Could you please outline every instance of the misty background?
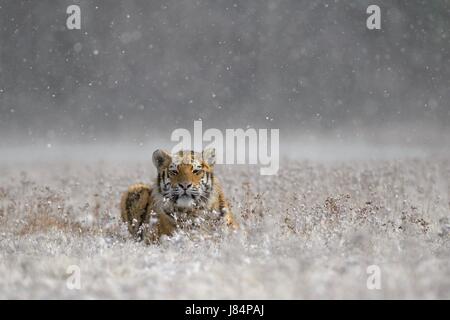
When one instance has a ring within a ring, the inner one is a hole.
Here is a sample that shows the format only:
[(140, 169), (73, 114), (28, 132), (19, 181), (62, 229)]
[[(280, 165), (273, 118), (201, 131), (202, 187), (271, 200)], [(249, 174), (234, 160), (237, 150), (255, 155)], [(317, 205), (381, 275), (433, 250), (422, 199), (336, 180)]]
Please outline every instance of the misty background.
[[(132, 145), (144, 144), (157, 138), (168, 141), (172, 130), (182, 127), (192, 129), (194, 120), (203, 119), (203, 128), (280, 128), (280, 142), (305, 136), (326, 136), (347, 141), (358, 139), (382, 142), (398, 141), (407, 144), (440, 144), (450, 135), (450, 0), (421, 1), (302, 1), (298, 0), (276, 1), (215, 1), (197, 0), (175, 1), (31, 1), (1, 0), (0, 7), (0, 145), (47, 145), (63, 142), (86, 144), (100, 142), (119, 142)], [(366, 9), (371, 3), (381, 6), (381, 30), (368, 30)], [(66, 8), (74, 3), (81, 7), (81, 30), (68, 30)]]

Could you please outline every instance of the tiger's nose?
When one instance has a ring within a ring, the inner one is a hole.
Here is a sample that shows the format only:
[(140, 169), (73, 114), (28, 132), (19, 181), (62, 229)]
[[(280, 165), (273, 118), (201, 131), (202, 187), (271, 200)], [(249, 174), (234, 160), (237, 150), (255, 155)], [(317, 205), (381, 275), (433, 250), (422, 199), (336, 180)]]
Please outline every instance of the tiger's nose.
[(188, 188), (192, 187), (192, 184), (190, 183), (181, 183), (177, 184), (180, 185), (178, 186), (185, 190), (190, 189)]

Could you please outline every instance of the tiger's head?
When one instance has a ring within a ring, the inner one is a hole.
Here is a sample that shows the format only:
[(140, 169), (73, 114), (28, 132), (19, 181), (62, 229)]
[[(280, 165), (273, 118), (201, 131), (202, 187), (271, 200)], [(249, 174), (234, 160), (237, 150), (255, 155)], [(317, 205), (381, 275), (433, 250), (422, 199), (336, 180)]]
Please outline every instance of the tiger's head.
[(158, 149), (153, 154), (153, 162), (158, 171), (157, 182), (158, 193), (163, 197), (164, 201), (168, 201), (175, 209), (187, 210), (206, 206), (214, 190), (214, 177), (213, 170), (215, 162), (215, 149), (207, 149), (200, 153), (192, 151), (180, 151), (174, 154), (170, 154), (163, 150)]

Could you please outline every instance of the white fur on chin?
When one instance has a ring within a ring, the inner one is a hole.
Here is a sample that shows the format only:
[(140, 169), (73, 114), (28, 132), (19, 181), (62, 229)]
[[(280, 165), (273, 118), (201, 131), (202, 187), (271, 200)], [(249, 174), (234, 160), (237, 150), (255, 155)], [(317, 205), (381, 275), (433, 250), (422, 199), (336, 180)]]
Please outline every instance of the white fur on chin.
[(179, 199), (178, 197), (176, 204), (178, 207), (185, 208), (190, 208), (194, 206), (194, 200), (192, 198), (188, 197), (180, 197)]

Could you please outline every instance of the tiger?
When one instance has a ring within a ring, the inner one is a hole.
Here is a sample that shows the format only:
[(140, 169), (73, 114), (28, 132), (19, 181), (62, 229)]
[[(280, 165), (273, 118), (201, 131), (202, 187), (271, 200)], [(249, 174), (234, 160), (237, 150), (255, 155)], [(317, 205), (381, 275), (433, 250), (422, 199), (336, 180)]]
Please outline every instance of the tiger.
[(202, 226), (225, 225), (236, 231), (239, 226), (232, 212), (228, 201), (218, 180), (214, 174), (214, 168), (216, 161), (215, 148), (209, 148), (201, 152), (187, 151), (180, 151), (174, 154), (161, 149), (154, 151), (152, 161), (157, 170), (157, 177), (152, 185), (139, 183), (133, 185), (122, 195), (120, 207), (122, 221), (127, 224), (128, 230), (133, 237), (139, 241), (143, 240), (148, 244), (159, 243), (162, 236), (173, 236), (178, 229), (188, 230), (201, 230)]

